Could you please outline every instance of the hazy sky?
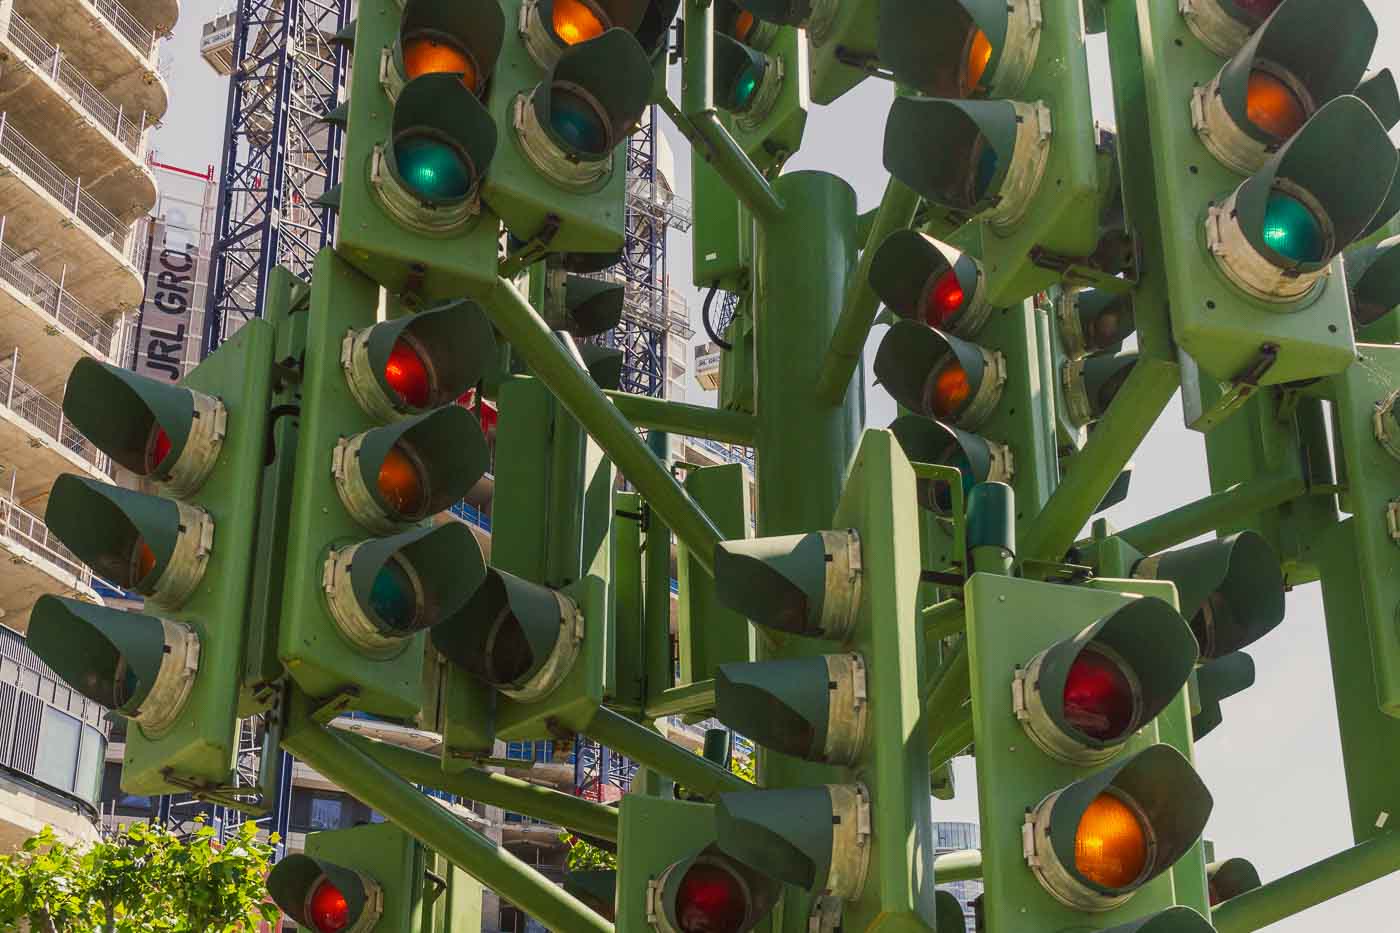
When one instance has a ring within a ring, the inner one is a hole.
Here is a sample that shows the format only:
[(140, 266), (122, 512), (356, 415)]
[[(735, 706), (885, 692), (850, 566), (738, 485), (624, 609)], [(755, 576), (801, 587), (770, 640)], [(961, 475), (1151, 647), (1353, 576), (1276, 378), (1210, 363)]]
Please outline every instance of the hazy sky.
[[(1319, 587), (1313, 585), (1290, 593), (1286, 623), (1251, 649), (1259, 674), (1253, 689), (1225, 703), (1225, 723), (1197, 747), (1197, 764), (1216, 801), (1207, 833), (1221, 855), (1251, 858), (1266, 881), (1350, 846), (1351, 841)], [(230, 6), (198, 0), (184, 4), (175, 37), (166, 43), (164, 57), (172, 91), (172, 106), (154, 141), (160, 160), (198, 169), (219, 161), (227, 87), (198, 56), (200, 24)], [(891, 88), (873, 79), (828, 108), (813, 108), (803, 148), (788, 169), (821, 169), (845, 176), (856, 189), (862, 210), (876, 206), (886, 181), (879, 150)], [(1183, 428), (1179, 404), (1173, 403), (1137, 454), (1131, 499), (1107, 513), (1122, 528), (1209, 493), (1202, 438)], [(1279, 933), (1315, 933), (1322, 930), (1394, 930), (1400, 894), (1400, 875), (1391, 877), (1268, 928)], [(1370, 0), (1382, 32), (1373, 67), (1400, 66), (1400, 12), (1390, 0)], [(690, 248), (685, 236), (672, 235), (670, 254), (671, 282), (689, 297), (697, 343), (705, 340), (699, 321), (700, 293), (690, 286)], [(939, 819), (976, 819), (975, 777), (968, 759), (959, 764), (957, 800), (935, 803)], [(1097, 117), (1111, 125), (1111, 93), (1102, 41), (1090, 40)], [(689, 193), (688, 157), (680, 137), (668, 123), (665, 130), (676, 154), (676, 187), (683, 196)], [(870, 392), (869, 424), (887, 424), (895, 408), (883, 389)], [(715, 399), (691, 381), (689, 400), (702, 404)], [(867, 349), (871, 355), (884, 329), (875, 330)]]

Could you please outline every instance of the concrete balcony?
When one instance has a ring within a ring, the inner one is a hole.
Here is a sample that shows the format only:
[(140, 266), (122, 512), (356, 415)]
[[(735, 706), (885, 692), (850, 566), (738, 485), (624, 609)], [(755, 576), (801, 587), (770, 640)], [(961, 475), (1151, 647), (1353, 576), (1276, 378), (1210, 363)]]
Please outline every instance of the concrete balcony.
[(53, 141), (48, 149), (65, 173), (84, 179), (84, 188), (103, 203), (115, 206), (119, 217), (128, 221), (148, 212), (155, 205), (157, 190), (154, 175), (144, 163), (146, 117), (140, 112), (129, 112), (98, 90), (41, 29), (14, 12), (0, 42), (0, 108), (7, 112), (10, 124), (38, 144)]
[(50, 594), (100, 602), (100, 598), (92, 586), (93, 573), (52, 535), (39, 517), (7, 499), (0, 497), (0, 552), (6, 560), (0, 567), (0, 621), (13, 630), (22, 633), (26, 632), (32, 606), (42, 594)]
[(19, 254), (0, 238), (0, 347), (19, 347), (26, 364), (26, 375), (35, 389), (51, 397), (59, 397), (71, 369), (85, 355), (108, 361), (118, 349), (116, 328), (111, 320), (92, 311), (67, 292), (60, 283), (37, 268), (38, 256)]
[(63, 286), (84, 304), (127, 310), (139, 306), (144, 290), (136, 262), (137, 240), (132, 225), (123, 222), (106, 205), (89, 193), (82, 179), (71, 177), (0, 113), (0, 214), (6, 217), (4, 241), (17, 251), (38, 250), (44, 258), (43, 267), (51, 276), (63, 271)]
[[(156, 69), (156, 46), (161, 34), (141, 20), (119, 0), (13, 0), (12, 9), (44, 33), (50, 42), (60, 48), (96, 89), (131, 112), (144, 112), (154, 121), (163, 117), (168, 105), (168, 88)], [(0, 19), (7, 22), (10, 14), (4, 12)]]
[(0, 478), (9, 488), (11, 501), (21, 503), (36, 515), (42, 514), (54, 479), (62, 472), (73, 472), (103, 480), (110, 480), (111, 463), (108, 457), (100, 452), (65, 419), (60, 404), (42, 393), (20, 376), (20, 353), (17, 348), (4, 358), (0, 358), (0, 470)]
[(125, 0), (127, 10), (140, 22), (152, 28), (158, 37), (170, 34), (176, 24), (180, 11), (179, 0)]

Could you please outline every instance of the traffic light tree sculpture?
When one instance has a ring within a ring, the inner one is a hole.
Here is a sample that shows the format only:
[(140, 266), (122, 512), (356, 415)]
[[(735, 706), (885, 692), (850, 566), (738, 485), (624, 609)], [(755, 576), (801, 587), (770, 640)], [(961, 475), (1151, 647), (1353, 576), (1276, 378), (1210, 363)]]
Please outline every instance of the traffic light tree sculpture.
[[(269, 878), (270, 893), (294, 920), (316, 931), (433, 931), (472, 925), (473, 877), (554, 930), (815, 933), (962, 929), (962, 913), (935, 884), (981, 876), (984, 933), (1246, 933), (1397, 869), (1400, 667), (1394, 550), (1400, 538), (1400, 284), (1395, 79), (1371, 57), (1379, 30), (1366, 0), (460, 0), (368, 0), (336, 41), (352, 44), (340, 186), (325, 196), (339, 221), (307, 284), (281, 273), (269, 307), (176, 386), (86, 360), (70, 376), (63, 418), (123, 470), (124, 486), (64, 475), (48, 497), (48, 529), (96, 573), (147, 603), (138, 613), (46, 596), (33, 609), (29, 642), (74, 688), (129, 720), (123, 787), (228, 801), (238, 717), (265, 711), (280, 744), (395, 824), (316, 836)], [(1260, 879), (1238, 844), (1217, 861), (1200, 838), (1213, 800), (1192, 762), (1194, 742), (1225, 733), (1255, 680), (1254, 641), (1288, 638), (1284, 592), (1322, 581), (1355, 847), (1276, 880)], [(621, 395), (603, 337), (636, 302), (608, 273), (628, 235), (627, 137), (652, 103), (675, 122), (695, 165), (696, 280), (740, 295), (745, 339), (724, 353), (734, 411)], [(787, 171), (812, 112), (874, 75), (898, 82), (880, 151), (891, 176), (878, 210), (861, 215), (852, 185), (827, 171)], [(1123, 530), (1098, 514), (1128, 495), (1129, 459), (1178, 388), (1190, 427), (1206, 433), (1212, 494)], [(421, 794), (425, 786), (555, 822), (618, 848), (619, 871), (558, 886)], [(595, 804), (490, 771), (496, 739), (596, 739), (644, 768), (620, 807)], [(982, 851), (937, 856), (933, 821), (955, 757), (976, 756)], [(653, 724), (673, 716), (720, 720), (756, 744), (756, 784), (666, 739)], [(347, 711), (436, 729), (442, 749), (429, 756), (331, 727)], [(670, 434), (754, 447), (757, 472), (666, 463)], [(1092, 125), (1085, 34), (1106, 31), (1119, 124), (1111, 134)], [(448, 506), (493, 488), (490, 552)], [(866, 347), (879, 385), (901, 408), (889, 427), (865, 423)], [(500, 411), (491, 438), (462, 400), (487, 397)], [(671, 632), (671, 574), (680, 576), (678, 647)], [(680, 61), (680, 101), (667, 96), (667, 67)]]

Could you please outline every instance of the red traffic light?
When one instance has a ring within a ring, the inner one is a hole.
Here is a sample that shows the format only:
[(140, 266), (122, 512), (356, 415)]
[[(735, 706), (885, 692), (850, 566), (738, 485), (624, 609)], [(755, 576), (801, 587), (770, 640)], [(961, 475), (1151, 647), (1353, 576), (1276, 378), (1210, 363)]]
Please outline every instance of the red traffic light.
[(693, 865), (682, 878), (676, 897), (675, 913), (680, 926), (680, 933), (736, 933), (741, 930), (749, 914), (748, 892), (738, 877), (718, 864), (701, 862)]
[(307, 900), (306, 913), (319, 933), (336, 933), (348, 925), (350, 917), (349, 905), (342, 891), (327, 878), (319, 882), (313, 889)]
[(948, 329), (948, 325), (962, 307), (966, 298), (966, 293), (954, 269), (949, 268), (930, 284), (925, 302), (924, 319), (930, 326), (941, 329)]
[(163, 464), (171, 452), (173, 445), (169, 436), (165, 429), (158, 424), (153, 424), (147, 447), (146, 468), (146, 474), (155, 473)]
[(409, 342), (400, 337), (394, 343), (384, 367), (384, 380), (409, 408), (420, 409), (429, 407), (433, 399), (431, 376), (426, 362)]
[(1063, 691), (1065, 720), (1076, 729), (1096, 740), (1110, 742), (1123, 738), (1139, 724), (1137, 697), (1128, 673), (1119, 662), (1091, 645), (1073, 661), (1066, 677)]

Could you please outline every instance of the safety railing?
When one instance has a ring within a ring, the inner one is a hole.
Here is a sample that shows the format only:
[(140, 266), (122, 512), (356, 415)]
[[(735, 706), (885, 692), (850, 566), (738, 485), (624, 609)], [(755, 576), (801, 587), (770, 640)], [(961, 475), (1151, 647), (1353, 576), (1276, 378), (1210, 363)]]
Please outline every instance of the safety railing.
[(129, 249), (130, 227), (121, 223), (115, 215), (83, 189), (80, 179), (72, 179), (8, 122), (7, 113), (0, 112), (0, 158), (7, 160), (49, 193), (89, 229), (126, 256)]
[(55, 537), (51, 533), (42, 520), (24, 508), (6, 498), (0, 497), (0, 540), (12, 542), (26, 549), (77, 578), (80, 583), (87, 586), (93, 585), (93, 574), (91, 570), (84, 564)]
[(0, 278), (56, 321), (107, 357), (111, 358), (114, 339), (114, 327), (89, 309), (65, 290), (61, 284), (35, 267), (33, 259), (27, 259), (3, 241), (4, 218), (0, 218)]
[(102, 18), (108, 22), (137, 49), (143, 57), (149, 57), (154, 50), (157, 35), (154, 30), (141, 23), (126, 7), (116, 0), (87, 0)]
[(113, 103), (90, 83), (67, 59), (58, 47), (51, 43), (17, 12), (11, 15), (8, 37), (10, 41), (21, 49), (44, 74), (76, 98), (81, 108), (132, 153), (139, 156), (141, 148), (141, 129), (145, 114), (140, 114), (135, 120), (118, 105)]
[(91, 465), (99, 472), (111, 475), (111, 459), (99, 450), (66, 420), (60, 404), (49, 398), (17, 375), (20, 353), (17, 347), (9, 356), (0, 360), (0, 402), (36, 430), (56, 441), (66, 449)]

